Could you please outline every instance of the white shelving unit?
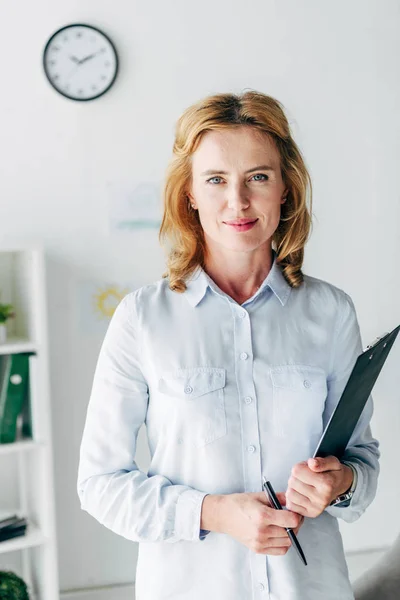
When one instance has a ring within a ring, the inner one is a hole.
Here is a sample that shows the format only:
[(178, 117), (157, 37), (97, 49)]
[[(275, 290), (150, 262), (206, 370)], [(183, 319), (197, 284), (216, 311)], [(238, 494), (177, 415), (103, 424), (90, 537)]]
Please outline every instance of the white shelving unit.
[(27, 518), (27, 534), (0, 543), (0, 570), (6, 568), (2, 558), (20, 552), (21, 576), (28, 585), (31, 598), (35, 600), (59, 600), (57, 546), (55, 520), (55, 501), (53, 479), (53, 462), (50, 410), (48, 346), (47, 331), (47, 316), (44, 250), (40, 247), (5, 247), (0, 244), (0, 303), (12, 303), (17, 317), (7, 320), (7, 342), (0, 345), (0, 354), (13, 354), (23, 352), (35, 352), (29, 359), (29, 400), (32, 437), (23, 439), (20, 429), (16, 442), (8, 444), (0, 444), (0, 515), (8, 516), (15, 514)]

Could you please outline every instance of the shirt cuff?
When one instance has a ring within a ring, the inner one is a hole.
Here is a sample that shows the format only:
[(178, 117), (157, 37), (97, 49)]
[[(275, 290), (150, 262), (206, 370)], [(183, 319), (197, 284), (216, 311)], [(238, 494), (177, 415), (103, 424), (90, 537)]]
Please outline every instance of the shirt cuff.
[(356, 467), (351, 462), (343, 460), (342, 463), (350, 467), (353, 473), (353, 481), (350, 490), (353, 494), (353, 496), (357, 487), (358, 479), (358, 473)]
[[(361, 467), (355, 462), (351, 462), (351, 466), (355, 469), (357, 476), (356, 487), (348, 506), (344, 507), (336, 506), (329, 506), (324, 510), (333, 517), (340, 518), (348, 522), (352, 522), (364, 512), (360, 508), (362, 505), (364, 497), (366, 485)], [(350, 461), (341, 461), (344, 462), (350, 466)]]
[(178, 498), (175, 517), (175, 534), (178, 539), (188, 541), (197, 541), (205, 539), (209, 532), (200, 528), (202, 503), (207, 493), (198, 491), (193, 489), (183, 492)]

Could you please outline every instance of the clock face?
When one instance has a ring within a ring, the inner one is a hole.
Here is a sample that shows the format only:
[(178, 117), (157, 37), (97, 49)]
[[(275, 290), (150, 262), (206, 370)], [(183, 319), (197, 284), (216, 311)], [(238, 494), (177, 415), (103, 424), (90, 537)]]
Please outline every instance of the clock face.
[(92, 26), (80, 24), (73, 24), (57, 30), (48, 41), (44, 50), (43, 63), (45, 73), (52, 86), (60, 93), (70, 99), (81, 101), (88, 101), (103, 95), (114, 83), (118, 70), (118, 58), (116, 50), (112, 42), (103, 32)]

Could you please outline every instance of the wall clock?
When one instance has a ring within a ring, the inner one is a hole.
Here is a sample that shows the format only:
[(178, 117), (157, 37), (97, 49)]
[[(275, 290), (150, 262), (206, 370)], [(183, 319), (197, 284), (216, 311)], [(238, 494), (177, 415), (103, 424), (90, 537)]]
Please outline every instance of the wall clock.
[(118, 70), (118, 56), (114, 45), (107, 35), (95, 27), (83, 24), (72, 24), (61, 28), (54, 33), (47, 42), (43, 54), (43, 67), (48, 80), (57, 92), (70, 99), (80, 101), (89, 101), (101, 96), (110, 89), (116, 78)]

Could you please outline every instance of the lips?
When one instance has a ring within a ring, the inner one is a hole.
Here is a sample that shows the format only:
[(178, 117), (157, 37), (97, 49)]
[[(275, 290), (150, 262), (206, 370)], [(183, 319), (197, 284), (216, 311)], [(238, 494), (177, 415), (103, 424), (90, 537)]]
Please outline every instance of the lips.
[(257, 217), (256, 219), (238, 219), (226, 222), (225, 223), (229, 225), (243, 225), (256, 222), (257, 221)]

